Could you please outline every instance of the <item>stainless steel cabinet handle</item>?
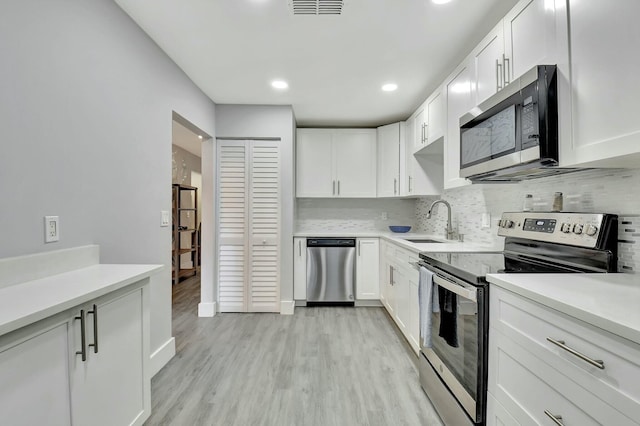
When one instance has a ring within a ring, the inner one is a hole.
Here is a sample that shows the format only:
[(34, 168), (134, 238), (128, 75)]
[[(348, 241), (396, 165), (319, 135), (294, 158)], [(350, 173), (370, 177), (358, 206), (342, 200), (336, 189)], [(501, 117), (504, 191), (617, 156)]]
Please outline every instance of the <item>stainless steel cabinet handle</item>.
[(577, 351), (566, 345), (564, 341), (558, 340), (553, 339), (547, 336), (548, 341), (561, 348), (584, 361), (600, 369), (605, 369), (604, 362), (601, 360), (595, 360)]
[(426, 138), (426, 123), (422, 123), (422, 136), (421, 141), (424, 145)]
[(544, 412), (556, 425), (560, 426), (564, 426), (564, 424), (562, 421), (562, 416), (558, 415), (554, 415), (552, 414), (547, 410), (544, 411)]
[(412, 176), (409, 176), (409, 179), (408, 184), (409, 182), (408, 188), (408, 192), (411, 193), (412, 191)]
[(85, 321), (85, 312), (86, 311), (82, 310), (80, 312), (80, 316), (76, 316), (75, 319), (77, 320), (79, 319), (81, 323), (80, 325), (81, 329), (81, 349), (80, 351), (76, 351), (76, 355), (81, 355), (81, 357), (82, 361), (86, 361), (87, 355), (86, 348), (86, 344)]
[(390, 285), (394, 286), (393, 271), (393, 266), (390, 265)]
[(428, 144), (428, 125), (426, 122), (424, 125), (424, 143), (427, 144)]
[(302, 254), (301, 244), (301, 241), (299, 241), (299, 254), (300, 258)]
[(394, 195), (398, 194), (397, 193), (397, 180), (398, 179), (394, 178)]
[(510, 62), (509, 58), (507, 58), (503, 53), (503, 78), (504, 86), (508, 85), (510, 82), (510, 68), (509, 66)]
[(93, 343), (88, 345), (88, 347), (93, 347), (94, 349), (94, 353), (98, 354), (98, 324), (97, 305), (93, 303), (93, 309), (87, 312), (87, 315), (93, 315), (93, 325), (94, 341)]
[(501, 70), (502, 66), (500, 63), (499, 59), (496, 59), (496, 91), (502, 90), (500, 74), (501, 75), (502, 74)]
[(338, 179), (337, 184), (337, 194), (340, 195), (340, 182)]
[(361, 241), (358, 241), (358, 256), (362, 255), (361, 254)]
[(332, 190), (332, 194), (335, 195), (335, 181), (336, 180), (332, 181), (332, 186), (333, 186)]

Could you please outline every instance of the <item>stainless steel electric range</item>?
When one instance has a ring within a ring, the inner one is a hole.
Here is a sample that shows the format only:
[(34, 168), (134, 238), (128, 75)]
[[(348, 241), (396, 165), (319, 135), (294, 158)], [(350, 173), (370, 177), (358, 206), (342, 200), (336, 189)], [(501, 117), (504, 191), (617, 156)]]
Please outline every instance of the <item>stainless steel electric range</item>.
[[(489, 287), (485, 278), (488, 273), (556, 273), (617, 272), (617, 215), (606, 214), (540, 212), (503, 213), (497, 234), (506, 237), (503, 252), (422, 252), (419, 267), (427, 269), (421, 273), (421, 292), (429, 285), (432, 303), (421, 303), (421, 351), (419, 364), (421, 385), (433, 403), (446, 425), (475, 425), (486, 423), (487, 350), (489, 309), (488, 302)], [(422, 324), (430, 324), (429, 330), (425, 330)], [(425, 314), (430, 317), (425, 323)]]

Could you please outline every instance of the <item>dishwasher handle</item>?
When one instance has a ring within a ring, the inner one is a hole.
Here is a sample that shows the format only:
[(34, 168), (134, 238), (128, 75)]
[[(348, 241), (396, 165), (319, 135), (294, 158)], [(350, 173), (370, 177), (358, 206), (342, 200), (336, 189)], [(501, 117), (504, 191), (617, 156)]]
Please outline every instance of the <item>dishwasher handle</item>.
[(356, 247), (356, 238), (307, 238), (307, 247)]

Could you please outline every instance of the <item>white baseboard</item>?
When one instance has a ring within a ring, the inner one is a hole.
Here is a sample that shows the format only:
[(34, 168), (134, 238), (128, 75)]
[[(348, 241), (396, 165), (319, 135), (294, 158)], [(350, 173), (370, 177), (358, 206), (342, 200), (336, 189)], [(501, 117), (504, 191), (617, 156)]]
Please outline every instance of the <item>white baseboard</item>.
[(380, 300), (356, 300), (355, 302), (355, 306), (358, 307), (382, 307), (384, 306)]
[(150, 356), (150, 372), (152, 377), (158, 372), (172, 359), (176, 352), (175, 339), (176, 338), (172, 337), (159, 348)]
[(198, 306), (198, 316), (201, 317), (211, 317), (215, 316), (216, 312), (216, 302), (201, 302)]
[(283, 315), (294, 315), (295, 301), (291, 300), (292, 301), (281, 301), (280, 304), (281, 305), (280, 310), (280, 314)]

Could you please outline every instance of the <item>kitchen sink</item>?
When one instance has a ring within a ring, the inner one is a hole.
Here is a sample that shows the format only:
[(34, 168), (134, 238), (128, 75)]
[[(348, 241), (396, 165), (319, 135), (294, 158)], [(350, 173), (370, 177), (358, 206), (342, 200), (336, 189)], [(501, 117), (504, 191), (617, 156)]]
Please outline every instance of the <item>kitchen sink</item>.
[(443, 242), (435, 240), (429, 239), (407, 239), (406, 241), (414, 243), (441, 243)]

